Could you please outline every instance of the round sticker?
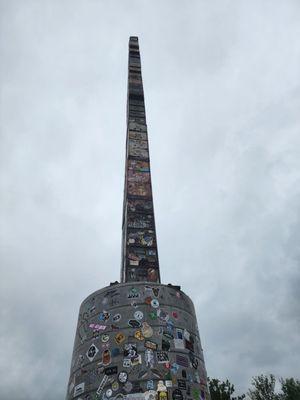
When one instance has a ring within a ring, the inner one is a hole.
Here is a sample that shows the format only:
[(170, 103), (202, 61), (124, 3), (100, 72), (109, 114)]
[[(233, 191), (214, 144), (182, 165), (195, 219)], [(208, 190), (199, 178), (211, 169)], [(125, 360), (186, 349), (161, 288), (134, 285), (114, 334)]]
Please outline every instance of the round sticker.
[(117, 391), (119, 388), (119, 383), (116, 381), (115, 380), (112, 384), (112, 389), (113, 391)]
[(159, 307), (159, 303), (157, 299), (152, 299), (151, 304), (152, 307), (154, 308), (158, 308)]
[(101, 336), (101, 340), (104, 344), (105, 343), (109, 341), (109, 335), (107, 334), (102, 334)]
[(126, 383), (128, 378), (128, 374), (124, 371), (121, 371), (118, 376), (118, 380), (122, 383)]
[(152, 298), (150, 297), (146, 297), (145, 299), (145, 303), (149, 305), (151, 304), (152, 300)]
[(142, 311), (136, 311), (134, 314), (134, 318), (137, 320), (142, 320), (144, 315)]
[(107, 389), (106, 393), (106, 397), (110, 398), (111, 397), (113, 393), (112, 389), (108, 388), (110, 389)]

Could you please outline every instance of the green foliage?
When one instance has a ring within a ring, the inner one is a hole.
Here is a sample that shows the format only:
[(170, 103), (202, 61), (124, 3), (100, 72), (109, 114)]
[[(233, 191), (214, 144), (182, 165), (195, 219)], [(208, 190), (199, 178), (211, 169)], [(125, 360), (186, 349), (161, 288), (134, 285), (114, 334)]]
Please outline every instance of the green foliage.
[(280, 381), (282, 394), (279, 395), (281, 400), (300, 400), (300, 381), (293, 378), (287, 378), (285, 379), (281, 378)]
[(276, 380), (274, 376), (271, 374), (269, 376), (265, 375), (261, 374), (263, 375), (257, 376), (252, 378), (252, 382), (251, 383), (254, 388), (253, 389), (249, 389), (248, 394), (247, 392), (248, 396), (251, 400), (279, 400), (279, 396), (275, 392), (275, 384)]
[(226, 382), (221, 382), (220, 380), (216, 379), (212, 379), (208, 378), (208, 384), (211, 400), (243, 400), (245, 397), (244, 393), (242, 396), (235, 397), (231, 397), (235, 390), (234, 385), (230, 383), (228, 379), (227, 378)]

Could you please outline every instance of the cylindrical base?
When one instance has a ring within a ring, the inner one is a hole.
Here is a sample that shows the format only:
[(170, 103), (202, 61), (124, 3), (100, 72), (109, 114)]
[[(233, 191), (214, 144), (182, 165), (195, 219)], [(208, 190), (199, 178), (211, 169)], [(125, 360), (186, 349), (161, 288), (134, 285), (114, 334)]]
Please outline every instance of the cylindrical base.
[(70, 379), (66, 399), (86, 400), (133, 399), (139, 400), (204, 399), (208, 398), (206, 373), (193, 302), (178, 287), (170, 285), (138, 283), (115, 284), (95, 292), (85, 299), (81, 305), (73, 352)]

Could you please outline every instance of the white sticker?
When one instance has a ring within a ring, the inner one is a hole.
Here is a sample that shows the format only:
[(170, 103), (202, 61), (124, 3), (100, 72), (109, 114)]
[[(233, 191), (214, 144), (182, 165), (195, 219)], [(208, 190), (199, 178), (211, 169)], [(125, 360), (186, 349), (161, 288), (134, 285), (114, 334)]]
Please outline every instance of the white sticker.
[(73, 397), (75, 397), (83, 393), (84, 393), (85, 386), (85, 382), (83, 382), (79, 384), (74, 387), (74, 392)]

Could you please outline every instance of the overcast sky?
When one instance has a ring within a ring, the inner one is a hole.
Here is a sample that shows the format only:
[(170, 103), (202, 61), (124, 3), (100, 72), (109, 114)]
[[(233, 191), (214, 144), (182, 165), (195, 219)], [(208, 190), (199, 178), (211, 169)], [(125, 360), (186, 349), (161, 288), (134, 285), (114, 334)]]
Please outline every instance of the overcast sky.
[(85, 296), (119, 278), (126, 123), (126, 100), (128, 39), (130, 35), (139, 35), (152, 168), (152, 175), (162, 282), (178, 284), (195, 302), (208, 375), (233, 381), (239, 392), (247, 391), (252, 376), (262, 373), (299, 377), (300, 319), (299, 235), (300, 231), (300, 141), (299, 131), (300, 87), (300, 0), (230, 0), (169, 0), (105, 0), (1, 0), (1, 148), (0, 152), (1, 214), (1, 251), (0, 400), (59, 400), (65, 396), (79, 306)]

